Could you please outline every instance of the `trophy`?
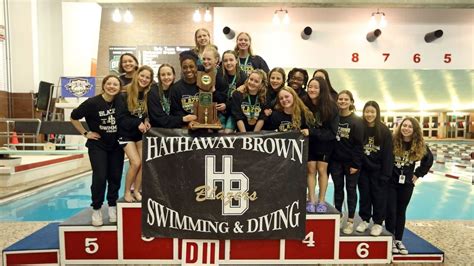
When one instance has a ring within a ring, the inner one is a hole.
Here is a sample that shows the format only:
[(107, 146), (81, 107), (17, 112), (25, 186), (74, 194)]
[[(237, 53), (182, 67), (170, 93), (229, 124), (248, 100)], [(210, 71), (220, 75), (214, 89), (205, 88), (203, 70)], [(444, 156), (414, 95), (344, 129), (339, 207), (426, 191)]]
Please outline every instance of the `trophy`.
[(221, 129), (222, 127), (219, 119), (217, 114), (216, 103), (212, 101), (212, 89), (215, 83), (215, 72), (207, 73), (202, 71), (198, 71), (197, 78), (197, 85), (200, 89), (198, 101), (194, 103), (194, 114), (197, 116), (197, 120), (190, 123), (191, 129), (205, 128), (210, 129)]

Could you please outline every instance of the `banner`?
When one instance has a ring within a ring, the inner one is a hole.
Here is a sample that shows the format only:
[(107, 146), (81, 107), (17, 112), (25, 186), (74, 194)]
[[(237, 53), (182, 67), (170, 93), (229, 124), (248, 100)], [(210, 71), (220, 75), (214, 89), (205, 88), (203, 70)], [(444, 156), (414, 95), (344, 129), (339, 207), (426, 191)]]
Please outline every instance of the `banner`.
[(308, 144), (299, 132), (272, 132), (249, 134), (204, 135), (190, 134), (184, 129), (162, 129), (154, 128), (145, 134), (143, 148), (143, 173), (142, 232), (145, 237), (163, 237), (199, 239), (303, 239), (305, 235), (306, 174)]
[(65, 98), (68, 97), (91, 97), (95, 96), (96, 81), (95, 77), (61, 77), (61, 96)]

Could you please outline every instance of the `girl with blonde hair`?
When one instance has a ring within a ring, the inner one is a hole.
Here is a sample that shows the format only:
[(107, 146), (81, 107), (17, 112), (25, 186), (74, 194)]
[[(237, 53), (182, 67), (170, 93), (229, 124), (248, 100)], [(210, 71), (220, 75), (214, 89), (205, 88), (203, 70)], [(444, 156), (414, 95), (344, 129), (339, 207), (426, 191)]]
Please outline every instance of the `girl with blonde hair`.
[[(126, 86), (126, 93), (122, 94), (121, 97), (117, 97), (117, 113), (119, 142), (123, 147), (125, 153), (129, 159), (129, 166), (126, 178), (124, 199), (128, 202), (139, 201), (142, 199), (141, 192), (142, 170), (141, 164), (142, 158), (142, 145), (143, 147), (142, 135), (151, 128), (148, 117), (147, 99), (152, 83), (153, 75), (153, 71), (151, 67), (144, 65), (138, 69), (134, 75), (131, 83)], [(134, 188), (132, 195), (132, 184)]]
[(308, 130), (308, 127), (313, 127), (315, 124), (315, 119), (313, 113), (309, 110), (291, 87), (285, 86), (280, 89), (277, 96), (278, 101), (275, 107), (275, 111), (271, 115), (268, 121), (269, 123), (268, 129), (273, 130), (277, 130), (281, 132), (292, 130)]
[(258, 69), (262, 69), (265, 73), (269, 73), (269, 68), (267, 64), (263, 58), (257, 55), (253, 54), (251, 43), (252, 41), (249, 33), (245, 32), (242, 32), (237, 35), (236, 41), (236, 45), (234, 49), (239, 56), (240, 63), (241, 69), (245, 71), (249, 75), (252, 70)]
[(266, 74), (263, 70), (258, 69), (252, 71), (244, 84), (235, 91), (232, 96), (232, 114), (235, 119), (238, 131), (243, 132), (252, 131), (257, 132), (261, 130), (264, 124), (264, 114), (263, 112), (266, 101), (266, 90), (267, 86), (266, 81), (267, 81)]

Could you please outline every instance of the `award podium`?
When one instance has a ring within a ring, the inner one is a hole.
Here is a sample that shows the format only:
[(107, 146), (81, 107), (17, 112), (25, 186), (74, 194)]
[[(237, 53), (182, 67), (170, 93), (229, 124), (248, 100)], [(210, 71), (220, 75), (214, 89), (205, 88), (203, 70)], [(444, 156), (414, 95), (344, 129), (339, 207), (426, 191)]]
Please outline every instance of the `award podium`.
[(204, 239), (150, 238), (143, 237), (141, 231), (141, 202), (129, 203), (122, 201), (117, 202), (118, 215), (117, 223), (108, 223), (107, 206), (102, 207), (104, 221), (104, 225), (100, 227), (91, 226), (91, 209), (87, 208), (62, 223), (52, 223), (20, 241), (3, 250), (3, 265), (14, 265), (23, 264), (38, 265), (43, 264), (54, 265), (77, 264), (154, 264), (199, 265), (240, 264), (347, 264), (371, 264), (396, 262), (413, 263), (443, 263), (444, 253), (406, 228), (404, 242), (411, 253), (407, 255), (391, 255), (392, 235), (384, 230), (381, 236), (373, 237), (368, 232), (343, 235), (340, 228), (340, 213), (330, 205), (326, 214), (306, 214), (306, 237), (302, 240), (268, 239), (220, 239), (208, 240)]

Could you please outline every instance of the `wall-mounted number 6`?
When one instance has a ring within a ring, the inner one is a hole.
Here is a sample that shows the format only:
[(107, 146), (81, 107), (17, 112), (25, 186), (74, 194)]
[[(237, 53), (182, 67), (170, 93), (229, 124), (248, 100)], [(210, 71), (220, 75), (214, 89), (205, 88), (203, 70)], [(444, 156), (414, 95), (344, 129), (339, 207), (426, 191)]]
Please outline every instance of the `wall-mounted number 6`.
[(367, 243), (360, 243), (357, 247), (357, 251), (356, 249), (357, 255), (361, 258), (365, 258), (369, 256), (369, 252), (368, 247), (369, 249), (369, 244)]
[(97, 252), (99, 248), (99, 246), (97, 242), (96, 244), (97, 238), (86, 238), (85, 241), (85, 249), (86, 253), (91, 254), (93, 254)]

